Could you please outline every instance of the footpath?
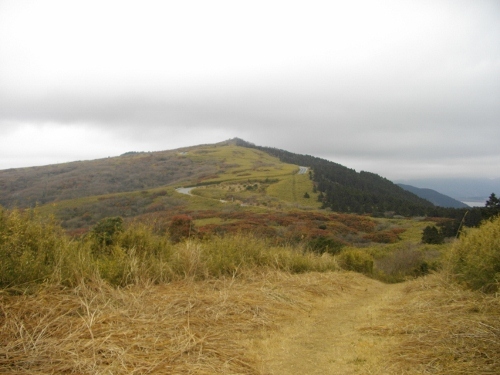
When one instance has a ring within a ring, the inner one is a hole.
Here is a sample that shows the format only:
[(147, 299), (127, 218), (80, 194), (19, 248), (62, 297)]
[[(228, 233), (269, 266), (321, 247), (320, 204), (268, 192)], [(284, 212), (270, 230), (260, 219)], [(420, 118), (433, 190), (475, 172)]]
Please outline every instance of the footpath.
[(290, 325), (269, 336), (263, 344), (262, 348), (265, 365), (265, 373), (278, 375), (303, 374), (387, 374), (391, 372), (387, 365), (387, 359), (391, 349), (398, 345), (397, 337), (390, 334), (391, 318), (391, 310), (403, 297), (404, 284), (387, 285), (372, 279), (355, 287), (347, 293), (319, 298), (313, 308), (304, 316), (297, 319)]

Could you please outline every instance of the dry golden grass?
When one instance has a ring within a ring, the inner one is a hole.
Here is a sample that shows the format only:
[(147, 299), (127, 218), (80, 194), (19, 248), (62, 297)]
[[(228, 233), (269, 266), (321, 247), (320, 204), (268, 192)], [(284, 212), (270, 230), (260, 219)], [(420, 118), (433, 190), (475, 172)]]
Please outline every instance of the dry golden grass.
[(201, 281), (186, 280), (162, 285), (138, 285), (122, 289), (113, 288), (102, 282), (90, 282), (71, 289), (47, 287), (36, 294), (11, 296), (4, 292), (0, 294), (0, 374), (62, 374), (67, 373), (90, 374), (190, 374), (262, 374), (259, 356), (249, 350), (246, 344), (263, 330), (273, 329), (281, 319), (292, 319), (295, 312), (307, 310), (309, 301), (334, 289), (340, 290), (342, 281), (325, 283), (321, 281), (330, 274), (291, 275), (282, 272), (251, 274), (238, 278), (224, 278)]
[(401, 285), (387, 285), (355, 273), (340, 273), (345, 284), (339, 293), (329, 293), (312, 301), (313, 307), (307, 314), (303, 314), (294, 322), (290, 322), (278, 332), (270, 334), (268, 339), (262, 341), (261, 352), (265, 360), (267, 370), (266, 374), (280, 375), (299, 374), (303, 375), (310, 374), (320, 375), (327, 374), (336, 375), (365, 374), (394, 374), (388, 366), (387, 353), (398, 344), (398, 338), (390, 334), (379, 335), (380, 328), (390, 323), (392, 317), (384, 311), (389, 306), (398, 302), (401, 295)]
[(500, 367), (500, 301), (498, 297), (462, 290), (447, 281), (443, 274), (434, 275), (401, 284), (387, 285), (354, 273), (337, 272), (293, 274), (281, 271), (260, 271), (254, 269), (235, 278), (225, 277), (196, 281), (191, 278), (158, 285), (146, 284), (115, 288), (99, 280), (83, 283), (72, 288), (46, 286), (33, 294), (11, 295), (5, 290), (0, 292), (0, 374), (274, 374), (287, 373), (288, 369), (300, 369), (300, 374), (498, 374)]
[(464, 290), (446, 280), (444, 273), (408, 282), (405, 287), (406, 297), (391, 312), (394, 316), (394, 323), (391, 329), (392, 333), (401, 336), (401, 343), (390, 357), (398, 366), (400, 373), (417, 374), (500, 374), (500, 300), (498, 296), (490, 296), (471, 291)]

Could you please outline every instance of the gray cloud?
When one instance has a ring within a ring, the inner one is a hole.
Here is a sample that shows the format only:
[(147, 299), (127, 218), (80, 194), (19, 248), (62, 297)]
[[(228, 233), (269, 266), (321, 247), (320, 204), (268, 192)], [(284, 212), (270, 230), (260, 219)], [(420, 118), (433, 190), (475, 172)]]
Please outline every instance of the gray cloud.
[[(38, 18), (26, 18), (28, 10), (46, 12), (32, 1), (16, 7), (15, 2), (3, 2), (4, 18), (0, 17), (0, 59), (0, 118), (2, 131), (11, 144), (21, 129), (46, 129), (47, 138), (58, 129), (85, 129), (122, 143), (123, 147), (149, 150), (173, 148), (222, 137), (238, 136), (255, 143), (328, 158), (354, 168), (373, 171), (390, 178), (444, 174), (470, 176), (497, 177), (500, 155), (497, 145), (500, 134), (500, 8), (495, 1), (474, 2), (446, 1), (407, 3), (386, 0), (376, 7), (370, 2), (361, 1), (343, 8), (322, 1), (304, 8), (294, 3), (272, 3), (267, 14), (261, 13), (257, 2), (247, 18), (230, 19), (232, 14), (220, 15), (226, 4), (216, 2), (205, 17), (193, 15), (199, 24), (190, 23), (189, 31), (181, 22), (190, 20), (186, 8), (164, 9), (157, 4), (152, 8), (158, 15), (146, 12), (146, 6), (133, 12), (128, 3), (120, 9), (146, 31), (133, 31), (120, 19), (105, 22), (99, 18), (89, 37), (79, 31), (85, 24), (78, 18), (74, 19), (76, 26), (45, 13), (55, 24), (52, 29), (26, 32), (19, 27), (37, 26)], [(49, 2), (47, 13), (52, 9), (73, 10), (67, 3)], [(161, 14), (180, 14), (179, 21), (170, 17), (172, 26), (165, 26)], [(8, 168), (14, 159), (12, 147), (0, 168)], [(86, 145), (74, 144), (74, 159), (78, 159)], [(78, 9), (92, 19), (92, 1), (88, 8)], [(29, 153), (20, 143), (18, 158)], [(120, 150), (115, 145), (94, 155)], [(58, 23), (68, 29), (68, 37), (57, 27)], [(58, 143), (52, 143), (49, 152), (57, 151)], [(61, 155), (71, 157), (61, 144)], [(111, 14), (108, 2), (102, 14)]]

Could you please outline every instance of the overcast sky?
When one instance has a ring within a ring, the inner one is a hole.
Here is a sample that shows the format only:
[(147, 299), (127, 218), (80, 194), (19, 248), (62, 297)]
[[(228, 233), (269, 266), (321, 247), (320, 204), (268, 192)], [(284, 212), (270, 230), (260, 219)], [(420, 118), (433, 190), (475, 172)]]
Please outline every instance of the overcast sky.
[(393, 180), (422, 177), (500, 177), (500, 1), (467, 0), (369, 1), (102, 1), (45, 1), (0, 0), (0, 169), (47, 164), (120, 155), (128, 151), (159, 151), (239, 137), (254, 143), (326, 158), (354, 169), (374, 172)]

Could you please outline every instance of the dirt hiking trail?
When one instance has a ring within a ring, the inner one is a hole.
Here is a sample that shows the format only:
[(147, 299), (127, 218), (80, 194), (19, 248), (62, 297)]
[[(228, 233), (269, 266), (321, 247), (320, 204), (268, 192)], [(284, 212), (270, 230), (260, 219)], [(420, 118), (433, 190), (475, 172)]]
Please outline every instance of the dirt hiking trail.
[(389, 285), (373, 280), (365, 279), (357, 283), (354, 279), (348, 291), (315, 299), (311, 309), (302, 316), (298, 316), (294, 322), (264, 340), (260, 349), (265, 363), (264, 373), (279, 375), (280, 374), (387, 374), (391, 372), (386, 363), (391, 348), (398, 346), (397, 336), (387, 334), (391, 325), (391, 309), (398, 305), (403, 298), (404, 283)]

